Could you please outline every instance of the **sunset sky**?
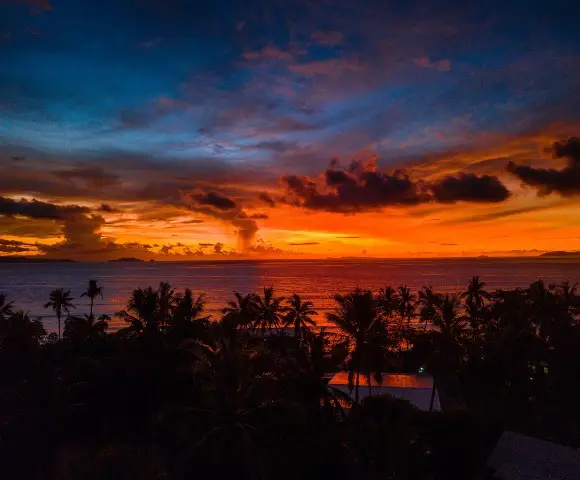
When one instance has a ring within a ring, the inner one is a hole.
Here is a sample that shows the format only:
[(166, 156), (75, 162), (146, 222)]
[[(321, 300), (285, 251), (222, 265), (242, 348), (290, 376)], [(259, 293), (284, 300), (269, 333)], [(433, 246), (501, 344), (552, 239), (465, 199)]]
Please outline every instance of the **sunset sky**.
[(83, 260), (104, 260), (128, 256), (164, 260), (257, 257), (414, 257), (490, 255), (534, 255), (551, 250), (580, 251), (580, 77), (580, 7), (578, 2), (302, 0), (187, 1), (183, 0), (0, 0), (0, 255), (42, 255)]

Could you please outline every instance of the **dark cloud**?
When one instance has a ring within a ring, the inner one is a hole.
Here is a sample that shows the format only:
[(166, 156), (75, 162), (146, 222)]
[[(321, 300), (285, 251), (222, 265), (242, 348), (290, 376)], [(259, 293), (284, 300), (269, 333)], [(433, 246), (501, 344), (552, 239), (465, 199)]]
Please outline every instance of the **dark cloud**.
[(197, 213), (215, 218), (222, 221), (227, 222), (234, 226), (237, 230), (239, 247), (243, 250), (250, 246), (258, 230), (258, 226), (254, 218), (241, 209), (237, 203), (228, 197), (216, 192), (204, 193), (194, 192), (196, 193), (183, 193), (182, 199), (189, 209)]
[(231, 210), (236, 208), (237, 206), (236, 202), (230, 198), (216, 192), (207, 192), (209, 193), (191, 195), (193, 196), (190, 197), (200, 205), (207, 205), (215, 208), (219, 210)]
[(263, 202), (267, 204), (272, 207), (274, 207), (276, 204), (275, 200), (266, 192), (263, 192), (259, 194), (259, 199)]
[(502, 202), (509, 198), (510, 192), (497, 177), (488, 175), (478, 176), (474, 174), (467, 174), (463, 173), (457, 176), (449, 176), (432, 185), (431, 188), (435, 200), (442, 203), (454, 203), (458, 201), (490, 203)]
[(265, 220), (269, 218), (270, 217), (266, 214), (262, 213), (255, 213), (257, 214), (252, 214), (248, 216), (248, 218), (256, 220), (260, 220), (261, 219)]
[(13, 216), (22, 216), (30, 218), (40, 219), (63, 220), (68, 218), (73, 215), (87, 213), (91, 210), (89, 208), (76, 205), (60, 205), (39, 201), (35, 199), (29, 200), (24, 199), (16, 200), (0, 196), (0, 215)]
[(212, 247), (215, 245), (212, 243), (199, 243), (199, 247), (202, 248), (207, 248)]
[(539, 169), (524, 165), (517, 165), (513, 162), (509, 162), (507, 169), (511, 173), (517, 176), (524, 184), (535, 188), (540, 196), (548, 195), (552, 193), (556, 193), (564, 197), (578, 195), (580, 194), (580, 138), (575, 137), (571, 137), (566, 140), (559, 142), (555, 142), (552, 147), (552, 153), (554, 158), (565, 158), (568, 162), (568, 166), (560, 170), (552, 169)]
[(309, 177), (294, 175), (283, 176), (281, 181), (291, 195), (289, 203), (308, 209), (349, 213), (377, 209), (388, 206), (397, 205), (415, 205), (429, 200), (429, 194), (422, 189), (421, 185), (414, 182), (402, 171), (396, 171), (392, 174), (377, 171), (375, 162), (372, 160), (366, 163), (354, 161), (345, 169), (340, 169), (335, 165), (325, 171), (322, 180), (317, 181)]
[(480, 222), (491, 221), (508, 217), (545, 210), (552, 208), (555, 205), (546, 205), (542, 206), (532, 206), (513, 209), (496, 211), (475, 215), (470, 215), (456, 219), (448, 220), (441, 223), (451, 225), (456, 224), (461, 224), (475, 222)]
[(298, 242), (294, 243), (288, 243), (288, 245), (293, 246), (307, 246), (316, 245), (320, 245), (320, 242)]
[(492, 203), (505, 201), (511, 194), (497, 177), (487, 175), (481, 176), (463, 173), (456, 176), (450, 176), (434, 183), (417, 182), (413, 180), (402, 170), (397, 170), (392, 174), (379, 171), (374, 158), (367, 162), (354, 161), (346, 168), (340, 168), (335, 159), (331, 164), (331, 167), (325, 170), (322, 176), (316, 179), (310, 177), (295, 175), (282, 176), (281, 181), (289, 194), (285, 202), (304, 208), (346, 213), (375, 210), (390, 206), (416, 205), (429, 202), (452, 203), (459, 201)]
[(103, 203), (103, 204), (100, 205), (99, 210), (100, 211), (106, 213), (115, 213), (120, 211), (108, 204)]
[(120, 183), (119, 177), (115, 174), (107, 172), (102, 168), (98, 166), (79, 166), (74, 168), (65, 170), (57, 170), (52, 172), (52, 175), (60, 179), (64, 179), (70, 182), (78, 182), (96, 188), (102, 188), (114, 186)]
[(0, 238), (0, 253), (18, 253), (31, 252), (35, 250), (35, 244), (32, 244), (24, 242), (12, 240), (8, 240)]

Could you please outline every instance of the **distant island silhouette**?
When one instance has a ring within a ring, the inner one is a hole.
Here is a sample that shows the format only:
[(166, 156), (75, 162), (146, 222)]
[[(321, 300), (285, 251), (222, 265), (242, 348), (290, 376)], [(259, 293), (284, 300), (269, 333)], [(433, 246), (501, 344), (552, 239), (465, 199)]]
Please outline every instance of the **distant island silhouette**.
[(144, 262), (145, 260), (133, 257), (122, 257), (118, 259), (109, 260), (109, 262)]
[(546, 252), (541, 254), (540, 257), (580, 257), (580, 251), (549, 251), (551, 252)]
[(76, 260), (66, 259), (59, 259), (47, 258), (42, 256), (34, 257), (12, 256), (0, 256), (0, 262), (5, 263), (54, 263), (61, 262), (74, 263)]

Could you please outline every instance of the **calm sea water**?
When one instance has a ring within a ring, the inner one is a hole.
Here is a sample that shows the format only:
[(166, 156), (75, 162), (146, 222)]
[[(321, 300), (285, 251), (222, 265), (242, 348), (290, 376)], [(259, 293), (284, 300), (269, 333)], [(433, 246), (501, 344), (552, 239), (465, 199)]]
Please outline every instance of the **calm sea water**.
[[(427, 284), (442, 292), (462, 291), (472, 275), (480, 275), (488, 285), (488, 290), (525, 286), (541, 277), (548, 283), (566, 281), (580, 281), (580, 260), (546, 259), (464, 259), (422, 260), (310, 260), (288, 261), (251, 261), (158, 263), (90, 263), (0, 264), (0, 292), (7, 293), (17, 307), (43, 317), (47, 329), (54, 330), (56, 320), (42, 307), (52, 289), (60, 287), (70, 288), (77, 307), (75, 312), (88, 313), (87, 297), (79, 298), (89, 279), (96, 279), (104, 289), (104, 299), (97, 299), (94, 312), (111, 314), (123, 308), (132, 288), (154, 286), (165, 280), (180, 289), (187, 287), (204, 294), (207, 302), (207, 312), (215, 316), (236, 291), (243, 293), (258, 291), (272, 285), (279, 296), (297, 292), (305, 299), (313, 301), (319, 311), (324, 312), (333, 307), (332, 294), (346, 292), (358, 287), (375, 290), (390, 285), (408, 284), (414, 291)], [(117, 319), (111, 323), (114, 328), (124, 324)], [(319, 320), (324, 324), (324, 315), (319, 315)]]

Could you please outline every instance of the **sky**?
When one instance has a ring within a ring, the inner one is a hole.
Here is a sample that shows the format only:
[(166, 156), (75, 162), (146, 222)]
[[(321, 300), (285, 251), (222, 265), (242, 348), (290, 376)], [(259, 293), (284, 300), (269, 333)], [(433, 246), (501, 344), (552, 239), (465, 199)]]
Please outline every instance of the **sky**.
[(573, 1), (529, 2), (520, 1), (254, 0), (200, 2), (181, 0), (0, 0), (0, 255), (40, 255), (81, 260), (107, 260), (126, 256), (158, 260), (260, 258), (499, 256), (535, 255), (554, 250), (580, 251), (580, 53), (579, 4)]

